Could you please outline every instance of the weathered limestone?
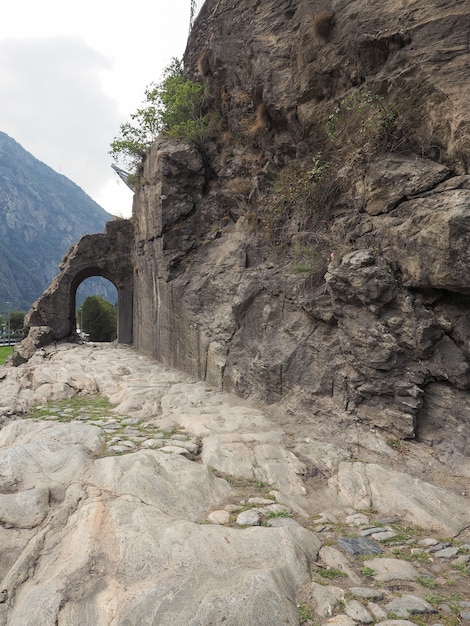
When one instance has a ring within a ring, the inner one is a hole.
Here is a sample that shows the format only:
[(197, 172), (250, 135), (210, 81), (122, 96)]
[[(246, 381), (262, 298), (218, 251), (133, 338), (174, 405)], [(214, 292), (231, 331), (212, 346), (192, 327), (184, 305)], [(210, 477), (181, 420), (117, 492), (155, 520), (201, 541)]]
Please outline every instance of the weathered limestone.
[[(384, 456), (380, 436), (362, 438), (361, 456), (380, 457), (381, 464), (354, 461), (349, 444), (351, 432), (358, 434), (358, 426), (345, 427), (338, 441), (325, 442), (292, 435), (298, 416), (275, 407), (257, 406), (152, 361), (129, 348), (108, 344), (61, 345), (42, 348), (25, 364), (0, 369), (0, 404), (7, 424), (0, 432), (0, 560), (2, 567), (0, 625), (111, 623), (206, 624), (224, 621), (231, 625), (285, 623), (297, 625), (303, 612), (302, 594), (308, 594), (308, 612), (334, 622), (355, 624), (386, 618), (385, 606), (397, 599), (396, 585), (413, 584), (416, 601), (398, 606), (400, 612), (422, 606), (419, 579), (432, 576), (435, 559), (459, 585), (459, 568), (465, 568), (465, 528), (468, 524), (467, 497), (419, 479), (421, 469), (431, 459), (418, 443), (395, 462), (393, 454)], [(384, 516), (425, 538), (418, 545), (401, 538), (398, 548), (411, 558), (417, 549), (424, 558), (415, 562), (396, 558), (385, 540), (380, 545), (381, 558), (364, 562), (355, 550), (348, 550), (346, 540), (366, 541), (380, 532), (387, 534), (388, 524), (376, 525)], [(58, 408), (58, 399), (72, 395), (91, 398), (98, 388), (118, 405), (99, 413), (92, 409)], [(54, 399), (49, 411), (37, 420), (17, 415), (47, 398)], [(365, 569), (385, 586), (365, 592), (355, 589), (367, 584)], [(440, 544), (430, 527), (447, 536), (460, 533), (459, 539)], [(353, 594), (373, 600), (366, 608), (345, 594), (350, 586)], [(451, 481), (453, 471), (435, 460), (435, 469)], [(158, 449), (149, 449), (144, 442), (158, 442)], [(190, 459), (176, 453), (176, 448), (191, 454)], [(318, 457), (318, 473), (312, 465)], [(412, 523), (427, 527), (418, 531)]]
[(330, 480), (330, 488), (340, 500), (349, 505), (359, 509), (375, 507), (383, 513), (405, 515), (416, 525), (433, 527), (452, 536), (458, 534), (468, 523), (468, 502), (467, 498), (449, 492), (419, 479), (398, 471), (386, 470), (377, 464), (356, 462), (341, 462), (338, 467), (338, 474)]

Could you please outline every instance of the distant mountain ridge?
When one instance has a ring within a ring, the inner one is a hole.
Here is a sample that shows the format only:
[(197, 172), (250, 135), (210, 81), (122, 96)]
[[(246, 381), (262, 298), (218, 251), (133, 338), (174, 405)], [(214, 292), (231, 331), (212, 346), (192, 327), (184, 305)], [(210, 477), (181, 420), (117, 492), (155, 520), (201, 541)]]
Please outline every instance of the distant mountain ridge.
[(113, 218), (77, 185), (34, 157), (12, 138), (0, 131), (0, 307), (9, 301), (11, 308), (27, 310), (42, 293), (59, 270), (58, 265), (69, 248), (84, 235), (103, 231), (106, 222)]

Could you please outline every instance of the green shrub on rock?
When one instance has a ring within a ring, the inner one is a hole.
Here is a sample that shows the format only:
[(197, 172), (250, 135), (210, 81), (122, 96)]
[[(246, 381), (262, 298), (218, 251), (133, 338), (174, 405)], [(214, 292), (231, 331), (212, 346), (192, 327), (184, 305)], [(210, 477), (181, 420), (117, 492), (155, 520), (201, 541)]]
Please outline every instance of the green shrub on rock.
[(207, 117), (204, 113), (204, 106), (206, 98), (206, 86), (199, 82), (192, 81), (184, 76), (183, 65), (179, 59), (173, 58), (170, 64), (164, 70), (162, 80), (157, 84), (153, 83), (145, 89), (145, 99), (141, 108), (131, 115), (131, 122), (126, 122), (120, 126), (120, 134), (112, 141), (110, 153), (114, 160), (128, 169), (135, 170), (158, 134), (162, 133), (174, 138), (188, 141), (199, 142), (203, 139), (208, 123)]

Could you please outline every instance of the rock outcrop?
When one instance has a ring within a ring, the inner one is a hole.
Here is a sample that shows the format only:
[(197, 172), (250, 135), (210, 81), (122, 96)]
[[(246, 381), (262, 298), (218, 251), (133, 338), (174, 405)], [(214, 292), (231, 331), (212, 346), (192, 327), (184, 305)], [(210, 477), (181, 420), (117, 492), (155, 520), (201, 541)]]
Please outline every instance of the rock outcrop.
[(109, 624), (208, 625), (346, 623), (352, 626), (394, 619), (393, 626), (407, 626), (406, 618), (416, 613), (434, 617), (434, 623), (468, 619), (470, 603), (467, 586), (470, 544), (468, 502), (469, 457), (462, 457), (456, 465), (445, 450), (417, 442), (405, 443), (345, 422), (339, 439), (331, 434), (329, 401), (318, 401), (319, 414), (307, 423), (286, 411), (250, 403), (147, 358), (126, 347), (107, 344), (64, 344), (40, 349), (26, 364), (0, 368), (0, 556), (1, 567), (0, 624), (7, 626)]
[[(0, 625), (130, 624), (191, 625), (293, 624), (409, 626), (413, 615), (448, 625), (470, 619), (468, 483), (470, 476), (469, 234), (470, 230), (468, 15), (465, 1), (392, 3), (334, 2), (330, 8), (302, 0), (206, 0), (191, 34), (185, 60), (187, 74), (207, 83), (208, 134), (202, 146), (159, 137), (139, 169), (132, 224), (123, 225), (124, 278), (134, 280), (133, 347), (94, 344), (43, 346), (70, 333), (74, 314), (70, 307), (55, 326), (47, 321), (62, 314), (58, 282), (30, 315), (29, 350), (18, 367), (0, 368), (0, 548), (3, 578), (0, 596)], [(119, 262), (111, 245), (101, 268), (85, 240), (83, 253), (66, 259), (62, 279), (68, 299), (82, 278)], [(103, 404), (98, 392), (114, 404)]]
[[(364, 7), (363, 1), (335, 2), (331, 11), (303, 0), (244, 0), (235, 5), (229, 0), (207, 0), (199, 13), (184, 56), (187, 76), (206, 82), (208, 127), (204, 141), (193, 145), (160, 136), (145, 157), (137, 178), (133, 217), (134, 241), (124, 283), (134, 281), (133, 330), (129, 322), (132, 311), (130, 288), (118, 295), (126, 325), (119, 340), (132, 341), (138, 350), (223, 389), (266, 402), (279, 401), (307, 417), (317, 397), (329, 397), (355, 421), (383, 429), (404, 439), (426, 432), (430, 405), (439, 406), (465, 424), (470, 385), (468, 333), (470, 221), (469, 129), (468, 14), (464, 0), (432, 6), (420, 0), (402, 5)], [(91, 274), (113, 275), (104, 259), (95, 266), (83, 240), (62, 272), (68, 300), (57, 297), (62, 288), (56, 280), (29, 317), (30, 326), (51, 327), (56, 340), (73, 330), (73, 296), (76, 283)], [(48, 337), (38, 330), (17, 351), (16, 363), (25, 359)], [(132, 247), (126, 240), (124, 253), (109, 248), (110, 263), (117, 267)], [(88, 270), (71, 275), (83, 260)]]
[[(136, 349), (227, 390), (269, 402), (283, 401), (308, 415), (313, 396), (330, 397), (353, 418), (408, 439), (425, 430), (428, 417), (427, 389), (446, 390), (439, 402), (450, 408), (470, 396), (468, 329), (470, 206), (468, 80), (465, 2), (432, 6), (417, 0), (407, 6), (365, 7), (359, 0), (334, 5), (327, 36), (312, 18), (325, 8), (298, 0), (232, 3), (207, 0), (188, 41), (184, 67), (195, 78), (200, 56), (206, 61), (202, 79), (209, 90), (209, 133), (202, 150), (160, 137), (145, 159), (134, 205), (136, 256), (134, 338)], [(303, 198), (305, 180), (321, 181)], [(257, 126), (254, 118), (262, 105), (265, 123)]]

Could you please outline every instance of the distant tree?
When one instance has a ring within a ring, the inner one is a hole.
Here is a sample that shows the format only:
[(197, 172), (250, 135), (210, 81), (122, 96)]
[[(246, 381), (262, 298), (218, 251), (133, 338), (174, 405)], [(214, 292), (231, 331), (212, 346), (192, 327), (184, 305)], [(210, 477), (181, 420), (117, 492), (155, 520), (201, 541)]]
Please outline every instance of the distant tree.
[(11, 310), (9, 314), (0, 315), (0, 330), (6, 334), (8, 331), (8, 326), (9, 324), (10, 336), (18, 336), (22, 334), (24, 324), (24, 320), (25, 314), (21, 311)]
[(86, 298), (81, 308), (81, 322), (83, 326), (82, 330), (89, 335), (90, 340), (95, 341), (112, 341), (116, 338), (117, 324), (117, 308), (100, 296), (96, 295)]
[(10, 312), (10, 331), (12, 335), (21, 334), (23, 330), (25, 313), (18, 311), (14, 310)]
[(112, 141), (110, 153), (114, 160), (128, 169), (135, 170), (150, 146), (159, 133), (163, 133), (174, 138), (198, 142), (203, 138), (207, 125), (207, 117), (203, 111), (207, 88), (204, 84), (187, 79), (184, 75), (182, 61), (174, 57), (170, 64), (165, 68), (161, 82), (157, 84), (153, 83), (145, 89), (145, 100), (142, 107), (130, 116), (132, 121), (120, 125), (120, 135)]

